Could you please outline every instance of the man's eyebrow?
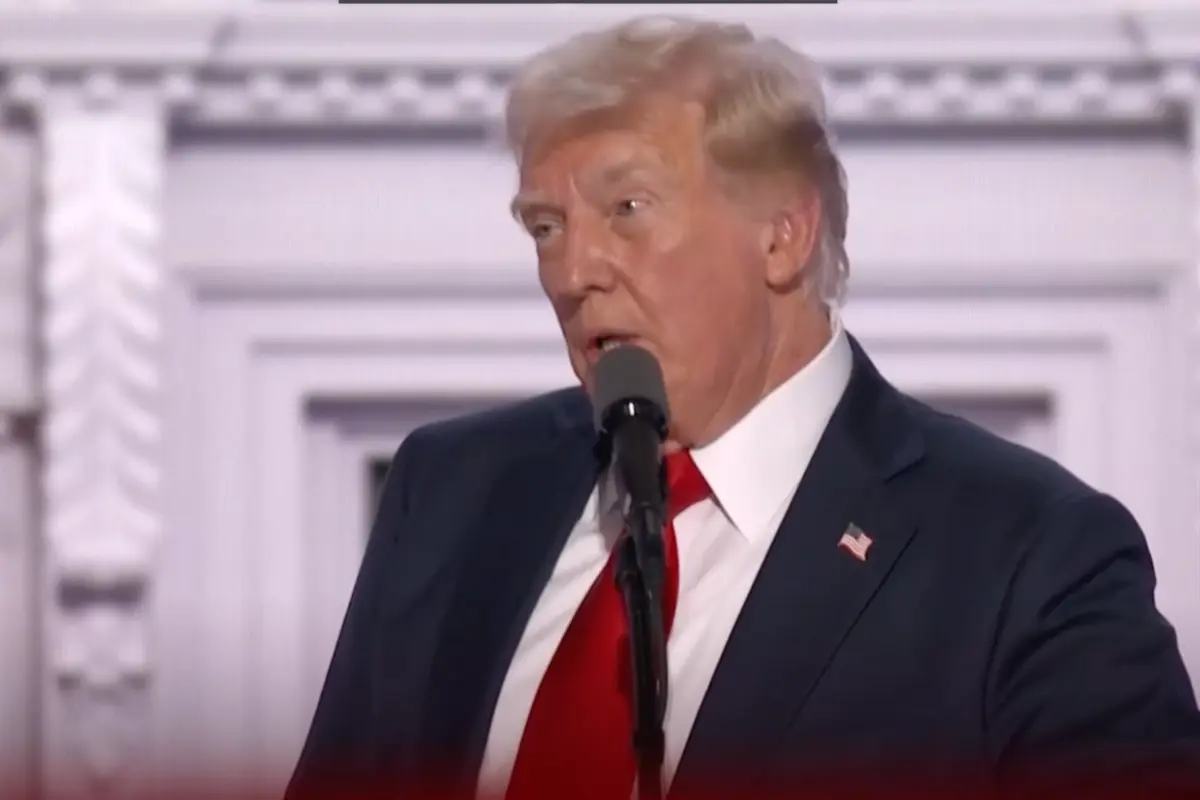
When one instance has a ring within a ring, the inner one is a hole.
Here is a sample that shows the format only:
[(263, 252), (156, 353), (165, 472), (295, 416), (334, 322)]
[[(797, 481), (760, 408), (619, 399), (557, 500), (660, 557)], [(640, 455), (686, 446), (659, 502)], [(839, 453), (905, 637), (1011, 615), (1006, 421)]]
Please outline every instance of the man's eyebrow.
[(661, 169), (657, 168), (655, 163), (642, 158), (631, 158), (606, 166), (597, 173), (592, 180), (598, 185), (610, 185), (618, 183), (629, 178), (644, 175), (659, 177)]
[(525, 216), (535, 212), (561, 213), (561, 208), (539, 192), (519, 192), (510, 203), (510, 213), (515, 220), (522, 221)]
[(616, 183), (644, 169), (645, 165), (638, 161), (626, 160), (605, 167), (596, 174), (593, 179), (596, 184), (609, 184)]
[[(610, 186), (637, 175), (647, 173), (658, 174), (653, 164), (639, 158), (628, 158), (603, 167), (593, 174), (586, 177), (583, 182), (596, 186)], [(561, 213), (561, 206), (553, 202), (542, 193), (535, 191), (522, 191), (517, 194), (510, 204), (510, 214), (519, 221), (525, 215), (536, 212)]]

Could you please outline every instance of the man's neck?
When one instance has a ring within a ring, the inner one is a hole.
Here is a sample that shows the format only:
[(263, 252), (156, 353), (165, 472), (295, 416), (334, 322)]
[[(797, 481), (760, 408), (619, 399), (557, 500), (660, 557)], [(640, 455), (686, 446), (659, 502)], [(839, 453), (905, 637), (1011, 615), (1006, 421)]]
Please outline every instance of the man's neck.
[[(830, 311), (822, 306), (819, 310), (809, 311), (773, 339), (773, 345), (759, 362), (751, 374), (743, 375), (731, 389), (721, 409), (714, 416), (704, 433), (691, 447), (699, 447), (716, 440), (752, 410), (765, 398), (811, 363), (830, 342), (835, 328)], [(680, 449), (680, 444), (669, 439), (664, 447), (667, 453)]]

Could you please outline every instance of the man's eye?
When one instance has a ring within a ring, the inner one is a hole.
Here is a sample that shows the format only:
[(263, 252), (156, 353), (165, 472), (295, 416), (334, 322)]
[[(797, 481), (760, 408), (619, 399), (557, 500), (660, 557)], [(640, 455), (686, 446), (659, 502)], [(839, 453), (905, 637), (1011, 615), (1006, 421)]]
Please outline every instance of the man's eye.
[(615, 213), (619, 216), (628, 216), (633, 214), (642, 209), (645, 204), (641, 199), (625, 199), (618, 202), (615, 207)]
[(529, 225), (528, 228), (530, 234), (534, 240), (539, 242), (544, 240), (553, 234), (557, 227), (552, 224), (547, 222), (537, 222)]

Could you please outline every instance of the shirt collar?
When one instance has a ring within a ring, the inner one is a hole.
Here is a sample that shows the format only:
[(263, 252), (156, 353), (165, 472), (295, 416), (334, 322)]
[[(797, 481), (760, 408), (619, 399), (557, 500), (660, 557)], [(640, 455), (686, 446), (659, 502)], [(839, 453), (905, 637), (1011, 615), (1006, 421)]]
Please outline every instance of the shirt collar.
[(837, 315), (831, 314), (831, 339), (814, 359), (764, 398), (730, 429), (715, 441), (692, 452), (695, 462), (712, 489), (715, 498), (733, 525), (749, 540), (771, 534), (770, 525), (784, 504), (789, 502), (849, 381), (853, 358), (848, 339)]
[[(714, 442), (692, 451), (693, 458), (721, 508), (737, 530), (749, 540), (772, 533), (768, 527), (784, 503), (789, 502), (843, 393), (851, 374), (853, 355), (839, 316), (831, 313), (832, 334), (828, 343), (813, 360), (764, 398), (752, 410)], [(627, 499), (615, 469), (605, 470), (590, 503), (604, 531), (620, 530)]]

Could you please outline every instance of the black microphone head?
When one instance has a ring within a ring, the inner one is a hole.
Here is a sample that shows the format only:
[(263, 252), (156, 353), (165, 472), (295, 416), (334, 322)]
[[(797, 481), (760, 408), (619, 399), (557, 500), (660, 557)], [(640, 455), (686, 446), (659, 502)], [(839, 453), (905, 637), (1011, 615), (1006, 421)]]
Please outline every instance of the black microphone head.
[(602, 353), (594, 368), (593, 379), (595, 422), (598, 431), (603, 431), (607, 426), (608, 417), (614, 408), (626, 404), (651, 407), (665, 429), (669, 416), (666, 391), (662, 371), (655, 357), (645, 349), (627, 344)]

